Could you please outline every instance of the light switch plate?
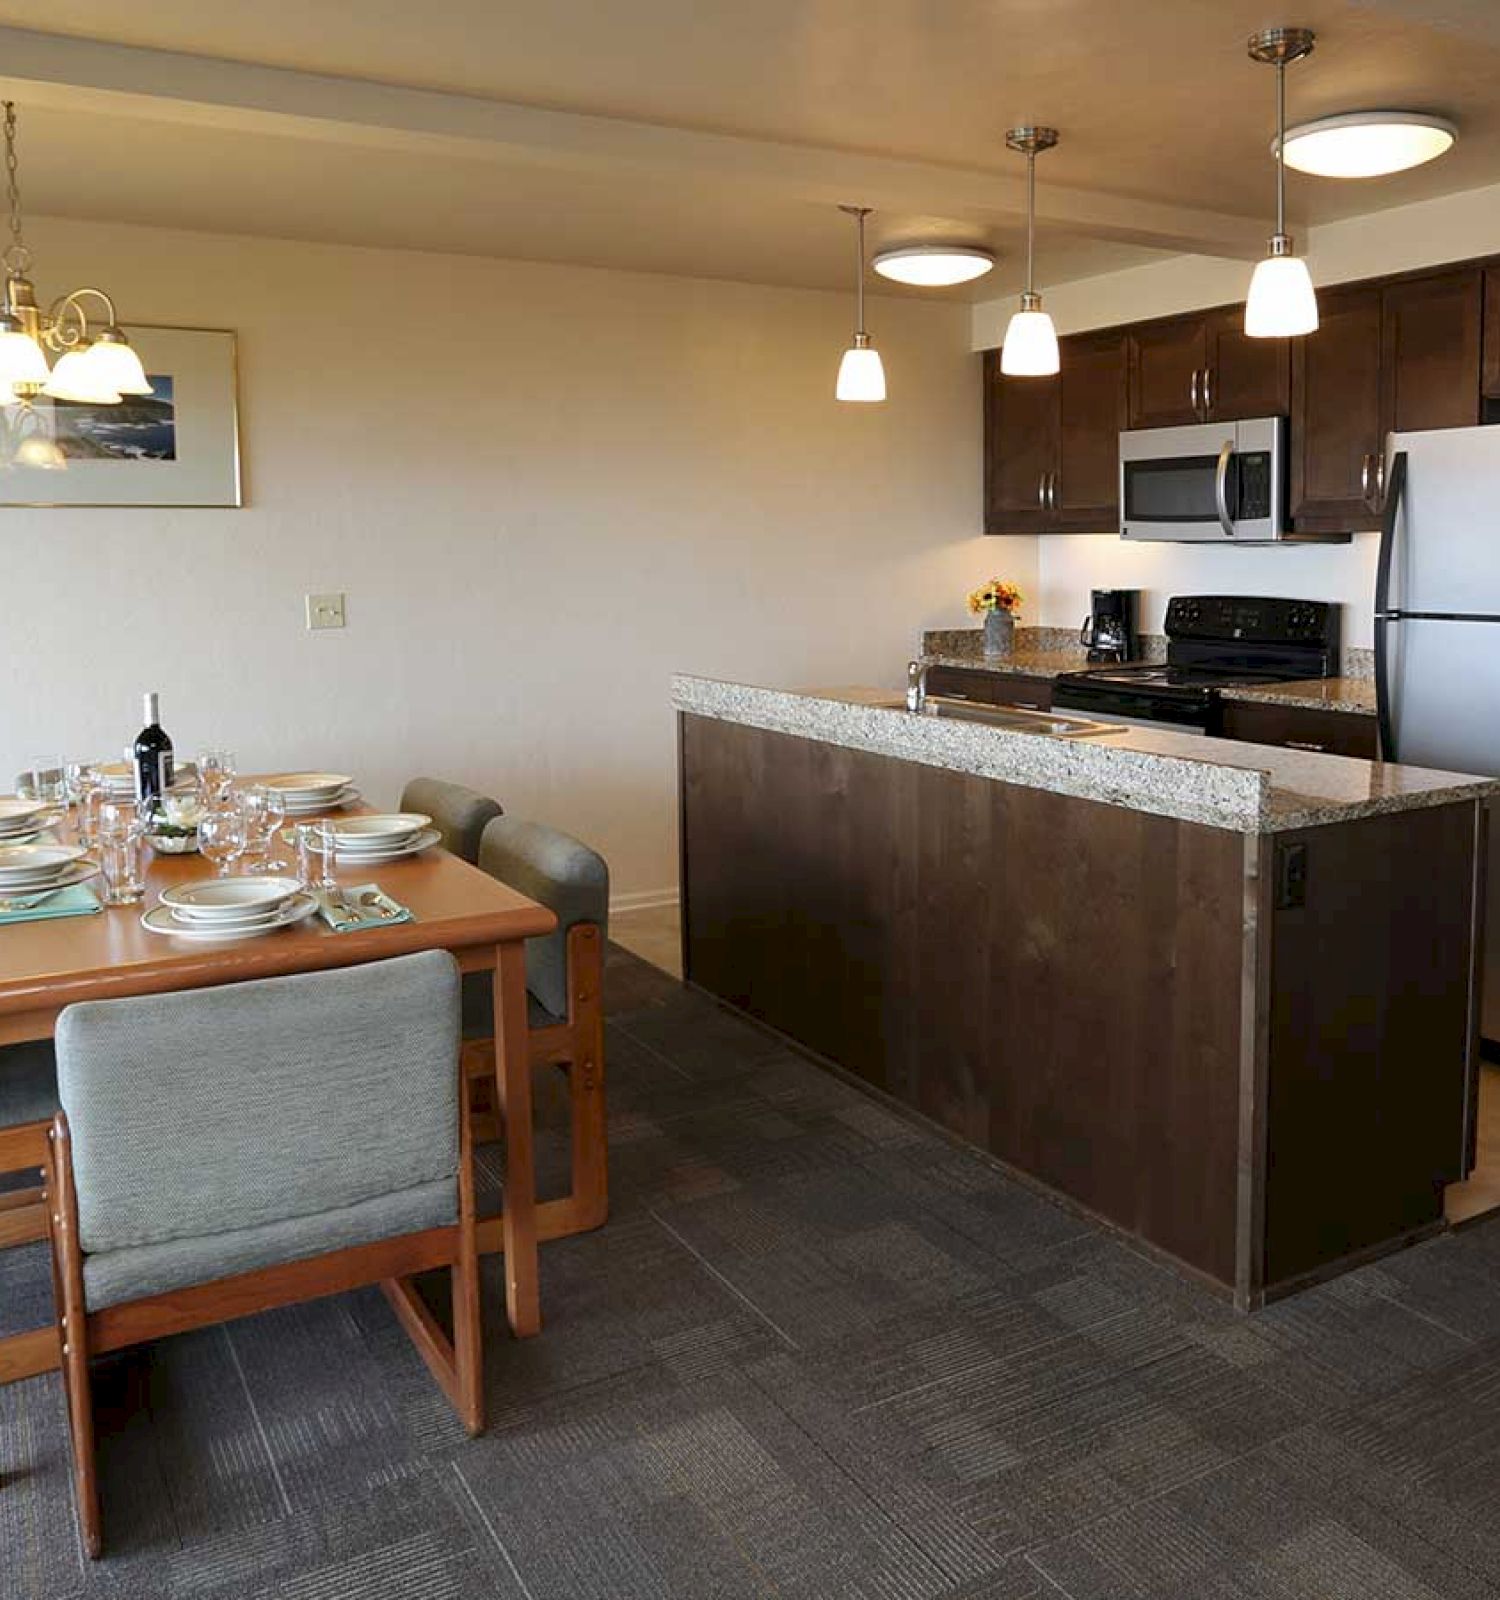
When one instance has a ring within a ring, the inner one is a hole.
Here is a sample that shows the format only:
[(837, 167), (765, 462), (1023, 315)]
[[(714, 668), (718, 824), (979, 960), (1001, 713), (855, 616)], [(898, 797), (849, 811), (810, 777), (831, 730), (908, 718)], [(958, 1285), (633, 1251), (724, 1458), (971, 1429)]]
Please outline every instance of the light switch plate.
[(332, 629), (341, 629), (345, 627), (345, 595), (341, 593), (306, 594), (306, 625), (309, 630)]

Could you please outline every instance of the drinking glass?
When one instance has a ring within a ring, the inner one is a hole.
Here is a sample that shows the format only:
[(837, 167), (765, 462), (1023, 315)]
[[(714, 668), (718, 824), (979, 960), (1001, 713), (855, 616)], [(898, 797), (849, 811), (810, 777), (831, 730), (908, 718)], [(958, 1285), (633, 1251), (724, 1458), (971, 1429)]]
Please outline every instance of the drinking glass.
[(18, 775), (17, 792), (19, 798), (36, 802), (47, 807), (54, 815), (48, 820), (54, 820), (65, 811), (67, 795), (65, 765), (60, 757), (49, 757), (34, 762)]
[(214, 864), (217, 876), (225, 877), (229, 875), (231, 863), (246, 850), (248, 840), (246, 816), (238, 806), (221, 805), (205, 812), (198, 822), (198, 836), (200, 853)]
[(286, 870), (289, 863), (275, 858), (276, 832), (285, 820), (285, 798), (278, 790), (262, 785), (249, 785), (239, 790), (239, 799), (246, 821), (249, 850), (256, 860), (244, 870), (251, 873), (268, 874)]
[(234, 752), (226, 748), (217, 747), (201, 750), (197, 757), (197, 775), (206, 803), (211, 805), (226, 797), (237, 771)]
[(89, 846), (94, 832), (94, 812), (93, 797), (105, 789), (105, 780), (98, 761), (69, 761), (64, 768), (66, 796), (75, 813), (75, 825), (79, 842), (86, 850)]
[(104, 882), (106, 905), (125, 905), (135, 903), (143, 899), (145, 888), (142, 843), (143, 833), (139, 815), (134, 804), (106, 802), (99, 805), (97, 813), (99, 860)]
[(294, 836), (297, 844), (299, 881), (305, 890), (336, 890), (338, 886), (335, 874), (336, 854), (336, 835), (333, 825), (321, 821), (296, 825)]

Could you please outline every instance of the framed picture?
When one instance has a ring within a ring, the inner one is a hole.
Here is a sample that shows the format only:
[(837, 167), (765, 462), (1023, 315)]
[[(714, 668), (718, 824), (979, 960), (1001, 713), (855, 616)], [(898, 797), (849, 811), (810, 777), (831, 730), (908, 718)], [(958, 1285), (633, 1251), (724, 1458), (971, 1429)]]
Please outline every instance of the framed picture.
[[(236, 340), (232, 331), (123, 324), (153, 386), (150, 396), (126, 396), (116, 405), (55, 401), (39, 396), (30, 410), (9, 406), (0, 411), (0, 507), (237, 507), (241, 505), (237, 409)], [(35, 466), (26, 459), (40, 451), (22, 447), (25, 439), (48, 440), (61, 455), (63, 465)]]

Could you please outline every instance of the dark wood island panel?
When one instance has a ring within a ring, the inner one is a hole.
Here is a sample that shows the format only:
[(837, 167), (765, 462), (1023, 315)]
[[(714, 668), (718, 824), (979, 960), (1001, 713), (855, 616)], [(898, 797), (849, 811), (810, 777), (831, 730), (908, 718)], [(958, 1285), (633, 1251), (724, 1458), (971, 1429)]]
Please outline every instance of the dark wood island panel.
[(680, 717), (685, 971), (689, 979), (1229, 1290), (1241, 1305), (1440, 1224), (1442, 1185), (1462, 1174), (1464, 1106), (1472, 1080), (1473, 927), (1478, 807), (1458, 804), (1273, 835), (1247, 835), (686, 713)]

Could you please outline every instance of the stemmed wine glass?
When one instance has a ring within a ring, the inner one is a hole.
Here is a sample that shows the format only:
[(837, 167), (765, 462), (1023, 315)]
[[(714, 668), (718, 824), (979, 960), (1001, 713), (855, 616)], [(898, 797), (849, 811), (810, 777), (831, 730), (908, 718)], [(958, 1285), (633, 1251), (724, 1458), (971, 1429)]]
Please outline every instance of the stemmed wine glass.
[(18, 774), (17, 793), (19, 798), (33, 801), (45, 807), (50, 814), (46, 821), (55, 821), (66, 812), (67, 788), (64, 763), (60, 757), (50, 757), (36, 761)]
[(201, 750), (197, 758), (197, 776), (206, 804), (213, 806), (227, 797), (237, 771), (234, 752), (226, 748), (217, 747)]
[(250, 849), (257, 859), (246, 871), (253, 873), (272, 874), (287, 870), (289, 863), (275, 856), (277, 832), (286, 819), (285, 799), (280, 791), (266, 785), (252, 785), (242, 788), (239, 797), (245, 818)]
[(64, 770), (66, 796), (75, 813), (74, 821), (79, 842), (85, 849), (89, 848), (96, 834), (97, 798), (106, 792), (107, 784), (99, 761), (67, 761)]
[(214, 865), (217, 877), (229, 877), (231, 863), (246, 850), (248, 842), (247, 817), (239, 805), (221, 804), (203, 813), (198, 823), (199, 852)]

